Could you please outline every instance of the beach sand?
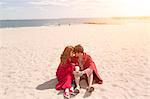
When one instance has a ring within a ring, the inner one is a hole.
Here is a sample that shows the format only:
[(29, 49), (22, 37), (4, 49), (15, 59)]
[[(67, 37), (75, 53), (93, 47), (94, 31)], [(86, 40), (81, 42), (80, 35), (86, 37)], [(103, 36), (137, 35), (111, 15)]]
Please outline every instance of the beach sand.
[(91, 94), (85, 92), (87, 91), (83, 88), (81, 89), (81, 93), (72, 99), (123, 99), (150, 99), (150, 39), (150, 23), (126, 23), (122, 24), (99, 25), (95, 24), (67, 25), (56, 26), (38, 27), (33, 27), (11, 28), (0, 29), (0, 94), (0, 99), (63, 99), (63, 93), (55, 90), (55, 85), (57, 82), (55, 74), (58, 65), (60, 61), (59, 58), (65, 46), (70, 45), (75, 45), (80, 44), (84, 46), (85, 52), (91, 55), (92, 58), (96, 64), (100, 75), (105, 82), (101, 85), (94, 85), (95, 91)]

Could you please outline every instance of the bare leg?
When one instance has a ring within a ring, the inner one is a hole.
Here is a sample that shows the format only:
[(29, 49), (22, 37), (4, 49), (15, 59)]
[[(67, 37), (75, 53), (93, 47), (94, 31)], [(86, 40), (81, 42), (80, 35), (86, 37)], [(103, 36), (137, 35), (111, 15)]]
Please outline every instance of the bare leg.
[(75, 79), (76, 87), (74, 92), (77, 93), (81, 92), (79, 91), (80, 89), (80, 84), (79, 86), (80, 78), (80, 77), (78, 73), (76, 72), (79, 72), (79, 68), (80, 69), (77, 65), (75, 68), (74, 74), (73, 72)]
[[(76, 74), (74, 74), (75, 80), (75, 81), (77, 88), (80, 88), (79, 84), (80, 78), (80, 76)], [(80, 68), (79, 66), (76, 66), (75, 69), (76, 72), (79, 72)]]
[(78, 89), (79, 87), (80, 89), (79, 80), (80, 82), (80, 77), (75, 77), (75, 81)]
[(75, 77), (76, 89), (75, 87), (74, 93), (78, 94), (80, 91), (80, 84), (79, 86), (80, 77), (76, 75), (74, 75)]
[(88, 77), (88, 82), (90, 88), (92, 86), (93, 78), (93, 73)]
[(93, 77), (93, 73), (88, 77), (88, 81), (89, 85), (87, 89), (88, 92), (93, 92), (94, 91), (94, 87), (92, 87)]

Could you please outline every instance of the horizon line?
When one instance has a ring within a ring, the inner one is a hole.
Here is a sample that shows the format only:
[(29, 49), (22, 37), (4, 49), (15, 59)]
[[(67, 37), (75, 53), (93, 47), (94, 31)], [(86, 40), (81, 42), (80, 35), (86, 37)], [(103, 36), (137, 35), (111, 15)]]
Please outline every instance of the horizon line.
[(144, 19), (142, 18), (146, 19), (144, 18), (150, 18), (150, 16), (113, 16), (111, 17), (67, 17), (69, 18), (66, 17), (62, 18), (64, 17), (60, 18), (36, 18), (32, 19), (34, 18), (19, 19), (0, 19), (1, 20), (52, 20), (65, 19), (105, 19), (109, 18), (116, 19), (122, 19), (131, 18), (135, 18)]

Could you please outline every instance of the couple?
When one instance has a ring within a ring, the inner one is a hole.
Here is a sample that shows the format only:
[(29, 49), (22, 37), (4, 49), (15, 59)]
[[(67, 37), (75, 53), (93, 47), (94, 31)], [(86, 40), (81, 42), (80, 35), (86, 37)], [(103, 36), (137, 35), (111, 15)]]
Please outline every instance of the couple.
[[(75, 47), (69, 46), (66, 47), (61, 55), (60, 59), (60, 63), (57, 69), (56, 74), (58, 81), (57, 85), (56, 86), (56, 90), (64, 90), (64, 97), (66, 98), (70, 98), (70, 95), (75, 95), (79, 93), (80, 91), (80, 80), (84, 79), (86, 80), (88, 84), (87, 91), (90, 92), (94, 91), (94, 87), (92, 87), (92, 84), (95, 83), (102, 84), (103, 82), (97, 71), (95, 63), (93, 61), (89, 55), (85, 53), (83, 47), (80, 45), (76, 45)], [(74, 88), (75, 86), (75, 90)]]

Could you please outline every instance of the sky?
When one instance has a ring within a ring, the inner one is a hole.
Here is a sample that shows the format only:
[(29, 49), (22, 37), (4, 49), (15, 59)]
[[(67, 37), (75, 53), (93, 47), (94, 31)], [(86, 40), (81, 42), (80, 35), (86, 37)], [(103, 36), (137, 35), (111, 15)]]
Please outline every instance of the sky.
[(0, 0), (0, 19), (44, 19), (63, 18), (89, 18), (94, 17), (98, 18), (105, 17), (124, 16), (150, 16), (150, 0)]

